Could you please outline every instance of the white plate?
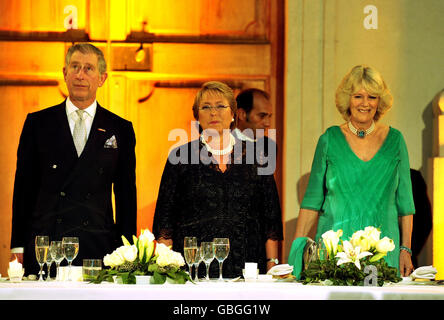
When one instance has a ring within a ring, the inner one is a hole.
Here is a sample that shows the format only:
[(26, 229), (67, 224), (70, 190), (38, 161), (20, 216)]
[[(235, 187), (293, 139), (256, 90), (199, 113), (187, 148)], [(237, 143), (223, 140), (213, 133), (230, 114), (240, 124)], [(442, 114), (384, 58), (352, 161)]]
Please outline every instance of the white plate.
[(271, 275), (280, 276), (292, 273), (294, 267), (287, 264), (281, 264), (283, 265), (278, 265), (271, 268), (267, 273), (267, 274)]
[(293, 270), (291, 269), (287, 269), (289, 270), (283, 270), (273, 271), (272, 273), (268, 273), (268, 274), (278, 276), (280, 276), (292, 273)]
[(400, 285), (434, 285), (436, 282), (434, 280), (426, 281), (415, 281), (413, 280), (409, 277), (403, 277), (401, 281), (395, 284)]

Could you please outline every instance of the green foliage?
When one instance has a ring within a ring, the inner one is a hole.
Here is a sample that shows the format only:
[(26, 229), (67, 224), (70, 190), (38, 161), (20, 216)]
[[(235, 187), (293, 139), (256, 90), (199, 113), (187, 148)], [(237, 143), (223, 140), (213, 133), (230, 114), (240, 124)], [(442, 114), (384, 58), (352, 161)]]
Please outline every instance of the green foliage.
[[(114, 268), (110, 268), (102, 269), (97, 277), (90, 282), (98, 284), (103, 281), (114, 282), (114, 276), (120, 277), (123, 284), (135, 284), (136, 280), (135, 276), (142, 275), (151, 275), (152, 277), (150, 281), (151, 284), (164, 284), (165, 282), (177, 284), (184, 284), (188, 281), (193, 282), (188, 273), (176, 266), (161, 267), (155, 263), (156, 259), (152, 259), (148, 264), (143, 264), (139, 262), (134, 262), (132, 268), (125, 267), (123, 271), (120, 267)], [(129, 268), (132, 271), (128, 271)]]
[(301, 272), (301, 280), (303, 284), (316, 283), (323, 282), (327, 280), (329, 284), (337, 286), (363, 286), (365, 278), (371, 274), (364, 273), (365, 267), (368, 265), (372, 265), (376, 267), (377, 273), (377, 280), (378, 286), (382, 286), (386, 282), (398, 282), (402, 280), (397, 274), (397, 269), (388, 265), (384, 258), (372, 263), (370, 257), (366, 257), (360, 260), (361, 266), (361, 270), (358, 269), (354, 263), (345, 263), (338, 266), (336, 264), (337, 259), (317, 260), (310, 262), (307, 269)]

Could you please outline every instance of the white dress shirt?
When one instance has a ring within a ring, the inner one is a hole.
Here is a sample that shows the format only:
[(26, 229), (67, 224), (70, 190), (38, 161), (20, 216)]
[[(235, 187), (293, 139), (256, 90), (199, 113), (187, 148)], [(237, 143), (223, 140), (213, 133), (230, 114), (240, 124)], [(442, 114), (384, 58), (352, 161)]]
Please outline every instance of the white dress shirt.
[[(93, 120), (96, 112), (97, 106), (97, 102), (95, 99), (94, 101), (91, 105), (84, 109), (83, 109), (85, 112), (83, 117), (84, 117), (85, 124), (87, 132), (87, 139), (88, 139), (91, 129)], [(76, 111), (80, 108), (77, 108), (70, 100), (68, 96), (66, 103), (66, 112), (71, 132), (72, 135), (73, 131), (77, 117)]]
[(239, 140), (245, 141), (256, 142), (256, 139), (253, 139), (247, 136), (241, 132), (239, 128), (235, 128), (232, 132), (233, 135)]

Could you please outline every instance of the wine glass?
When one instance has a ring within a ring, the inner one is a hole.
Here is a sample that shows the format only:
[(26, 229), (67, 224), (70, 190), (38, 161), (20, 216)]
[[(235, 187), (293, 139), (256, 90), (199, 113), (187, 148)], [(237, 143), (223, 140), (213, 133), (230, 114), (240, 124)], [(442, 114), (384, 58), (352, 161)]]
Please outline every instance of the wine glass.
[(195, 276), (194, 281), (197, 282), (198, 282), (198, 269), (201, 262), (203, 261), (202, 251), (198, 246), (196, 254), (196, 259), (194, 263), (195, 271)]
[(215, 258), (218, 260), (219, 264), (219, 280), (217, 281), (224, 281), (222, 275), (222, 269), (224, 260), (226, 259), (229, 253), (230, 248), (229, 239), (227, 238), (213, 238)]
[(206, 266), (206, 278), (204, 278), (208, 281), (210, 281), (209, 274), (209, 269), (210, 265), (214, 258), (214, 246), (213, 242), (202, 242), (201, 245), (201, 253), (203, 257), (203, 260)]
[(56, 265), (56, 281), (60, 281), (60, 275), (59, 270), (61, 261), (64, 259), (64, 255), (62, 245), (62, 241), (51, 241), (50, 247), (49, 251), (53, 261), (55, 261)]
[(43, 266), (47, 260), (47, 256), (49, 247), (49, 237), (47, 236), (36, 236), (35, 239), (35, 250), (37, 262), (39, 263), (40, 267), (39, 277), (39, 281), (43, 281), (43, 277), (42, 274), (43, 270)]
[(47, 274), (46, 281), (51, 281), (50, 273), (51, 269), (51, 266), (53, 262), (54, 261), (50, 252), (50, 248), (51, 248), (49, 245), (49, 251), (47, 255), (46, 263), (47, 269)]
[(71, 279), (71, 268), (72, 262), (76, 257), (78, 253), (79, 249), (79, 241), (78, 237), (63, 237), (62, 240), (62, 247), (64, 255), (64, 256), (68, 262), (69, 267), (68, 274), (68, 281), (72, 280)]
[(197, 238), (195, 237), (185, 237), (184, 240), (184, 256), (187, 264), (189, 268), (189, 273), (191, 279), (192, 276), (192, 267), (195, 262), (197, 258)]

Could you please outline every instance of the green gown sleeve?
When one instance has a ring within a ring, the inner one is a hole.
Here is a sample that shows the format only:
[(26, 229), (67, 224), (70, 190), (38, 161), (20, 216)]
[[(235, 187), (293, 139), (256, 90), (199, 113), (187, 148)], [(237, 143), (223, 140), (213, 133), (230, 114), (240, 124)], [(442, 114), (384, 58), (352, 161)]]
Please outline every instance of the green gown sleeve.
[[(315, 152), (310, 175), (308, 186), (301, 205), (301, 208), (319, 211), (324, 203), (325, 187), (325, 175), (327, 167), (327, 158), (326, 154), (328, 141), (327, 134), (323, 134), (319, 139)], [(288, 264), (293, 265), (293, 270), (292, 274), (299, 280), (303, 264), (303, 253), (307, 241), (307, 237), (298, 237), (293, 241), (288, 258)]]
[(400, 132), (399, 146), (400, 150), (399, 151), (400, 160), (399, 165), (399, 183), (398, 188), (396, 194), (396, 202), (398, 214), (399, 216), (403, 216), (410, 215), (415, 213), (415, 208), (413, 198), (410, 170), (409, 160), (407, 148), (406, 144), (403, 137)]
[(292, 274), (299, 280), (300, 278), (300, 274), (302, 270), (303, 258), (304, 249), (307, 242), (308, 237), (297, 237), (293, 242), (290, 251), (288, 259), (288, 264), (293, 266), (293, 270)]
[(324, 202), (325, 198), (325, 178), (327, 167), (327, 158), (328, 136), (327, 132), (320, 137), (316, 148), (311, 170), (308, 184), (303, 200), (301, 204), (301, 208), (313, 210), (320, 211)]

